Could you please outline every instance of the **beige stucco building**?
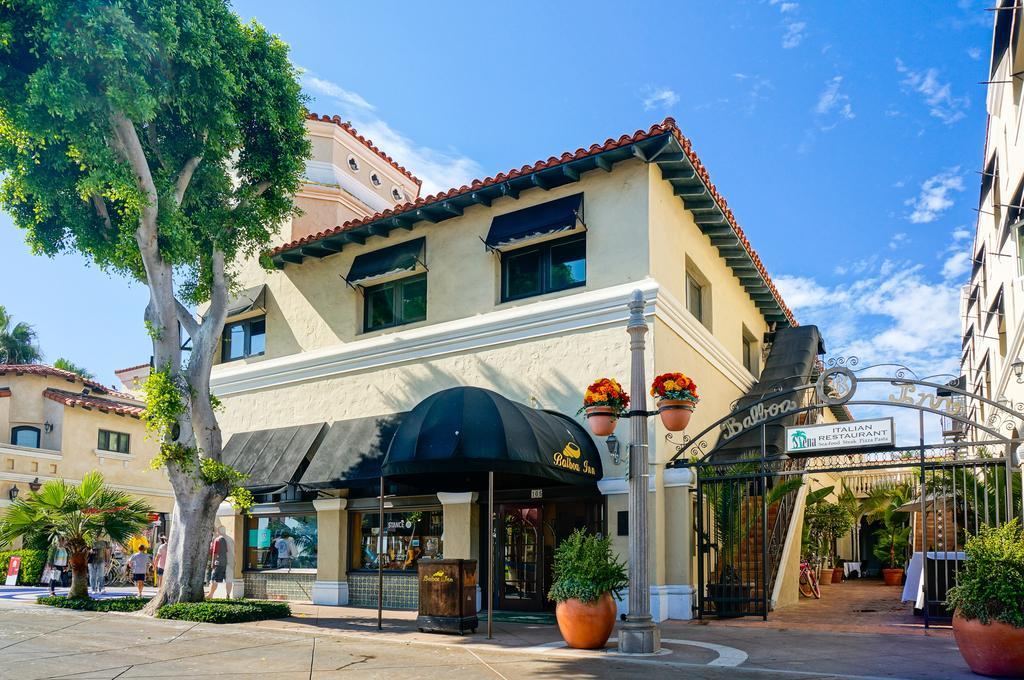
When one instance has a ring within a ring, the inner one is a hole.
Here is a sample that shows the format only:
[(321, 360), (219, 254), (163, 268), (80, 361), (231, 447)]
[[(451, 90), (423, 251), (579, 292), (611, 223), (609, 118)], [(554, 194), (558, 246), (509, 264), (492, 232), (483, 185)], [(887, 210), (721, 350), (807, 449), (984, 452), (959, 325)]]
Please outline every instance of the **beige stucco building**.
[[(1008, 0), (1001, 0), (1000, 11), (994, 11), (994, 32), (986, 106), (988, 114), (976, 231), (971, 253), (972, 265), (971, 275), (961, 297), (962, 343), (961, 368), (967, 382), (966, 389), (994, 401), (1007, 400), (1014, 405), (1024, 401), (1024, 385), (1020, 379), (1024, 352), (1024, 190), (1024, 141), (1021, 137), (1022, 83), (1018, 75), (1024, 66), (1024, 45), (1020, 39), (1024, 31), (1021, 10)], [(974, 413), (980, 421), (992, 414)]]
[[(419, 197), (417, 180), (339, 120), (311, 115), (307, 127), (314, 151), (298, 201), (304, 215), (283, 226), (271, 254), (276, 271), (265, 271), (254, 260), (238, 263), (239, 298), (233, 302), (212, 384), (225, 409), (219, 419), (229, 440), (224, 458), (248, 473), (262, 501), (246, 519), (225, 508), (221, 520), (236, 538), (236, 585), (252, 595), (292, 597), (327, 604), (375, 605), (377, 560), (387, 562), (386, 606), (414, 606), (416, 581), (409, 578), (418, 556), (474, 558), (486, 563), (484, 488), (389, 485), (385, 545), (378, 539), (377, 482), (391, 436), (426, 398), (447, 388), (483, 387), (530, 408), (575, 415), (587, 384), (604, 375), (629, 385), (629, 348), (625, 325), (630, 292), (640, 289), (646, 301), (648, 380), (665, 371), (683, 371), (698, 383), (702, 400), (689, 427), (700, 430), (730, 411), (732, 403), (756, 384), (771, 331), (796, 322), (688, 141), (672, 121), (427, 197)], [(627, 491), (623, 462), (601, 439), (592, 444), (601, 455), (601, 480), (576, 486), (554, 484), (498, 485), (497, 551), (506, 566), (496, 578), (498, 609), (544, 609), (553, 544), (578, 525), (609, 534), (621, 556), (626, 554), (625, 518)], [(677, 449), (657, 419), (650, 419), (651, 607), (656, 618), (689, 618), (693, 607), (692, 473), (663, 467)], [(628, 423), (621, 424), (617, 437), (628, 442)], [(646, 395), (633, 395), (634, 405), (643, 407)]]
[(165, 473), (151, 469), (150, 460), (158, 451), (157, 443), (148, 439), (140, 417), (143, 407), (135, 398), (69, 372), (42, 365), (0, 365), (0, 507), (10, 503), (13, 488), (26, 495), (33, 485), (58, 477), (72, 483), (79, 482), (86, 473), (96, 469), (103, 474), (107, 483), (148, 501), (157, 513), (170, 513), (174, 499)]

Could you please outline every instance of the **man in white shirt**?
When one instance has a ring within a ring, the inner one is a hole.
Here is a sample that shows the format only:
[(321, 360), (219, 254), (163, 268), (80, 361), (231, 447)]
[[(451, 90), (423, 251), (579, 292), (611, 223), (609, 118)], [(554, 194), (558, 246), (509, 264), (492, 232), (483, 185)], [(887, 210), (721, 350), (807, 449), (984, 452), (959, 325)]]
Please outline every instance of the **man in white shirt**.
[(138, 593), (141, 598), (143, 591), (147, 574), (152, 563), (152, 558), (148, 553), (146, 547), (140, 544), (139, 548), (129, 559), (129, 564)]
[(292, 557), (291, 545), (288, 540), (288, 534), (277, 537), (274, 545), (277, 555), (277, 568), (290, 570)]

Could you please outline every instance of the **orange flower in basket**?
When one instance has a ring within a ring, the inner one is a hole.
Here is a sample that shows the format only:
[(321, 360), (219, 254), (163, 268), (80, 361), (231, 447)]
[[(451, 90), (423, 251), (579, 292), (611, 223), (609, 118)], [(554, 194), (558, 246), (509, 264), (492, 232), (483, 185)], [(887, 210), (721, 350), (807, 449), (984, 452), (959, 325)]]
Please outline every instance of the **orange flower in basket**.
[(651, 395), (660, 399), (691, 401), (695, 402), (699, 401), (696, 383), (683, 373), (675, 372), (658, 375), (653, 381), (651, 388)]

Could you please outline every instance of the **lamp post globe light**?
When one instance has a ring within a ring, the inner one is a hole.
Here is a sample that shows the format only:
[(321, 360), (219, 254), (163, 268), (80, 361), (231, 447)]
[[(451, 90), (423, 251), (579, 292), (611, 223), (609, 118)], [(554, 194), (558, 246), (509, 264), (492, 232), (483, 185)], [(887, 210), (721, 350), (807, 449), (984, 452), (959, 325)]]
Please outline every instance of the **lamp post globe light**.
[[(628, 579), (628, 613), (619, 633), (618, 651), (628, 654), (652, 654), (660, 650), (660, 631), (650, 614), (648, 555), (648, 484), (649, 476), (647, 411), (639, 405), (629, 412), (631, 434), (627, 464), (629, 478), (628, 495)], [(644, 314), (646, 304), (642, 291), (634, 290), (628, 305), (630, 314), (627, 329), (630, 338), (631, 366), (630, 394), (635, 395), (640, 405), (644, 404), (646, 391), (645, 362), (645, 336), (648, 330)]]

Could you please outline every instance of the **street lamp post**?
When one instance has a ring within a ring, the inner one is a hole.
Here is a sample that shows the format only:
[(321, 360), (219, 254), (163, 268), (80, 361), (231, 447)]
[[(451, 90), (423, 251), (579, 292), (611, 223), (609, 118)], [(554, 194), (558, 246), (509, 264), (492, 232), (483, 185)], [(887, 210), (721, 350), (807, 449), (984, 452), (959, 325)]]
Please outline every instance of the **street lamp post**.
[(647, 516), (649, 473), (648, 439), (646, 401), (645, 354), (645, 336), (648, 330), (644, 314), (646, 303), (642, 290), (634, 290), (628, 305), (630, 313), (627, 329), (630, 339), (631, 363), (631, 381), (630, 392), (634, 399), (634, 407), (630, 412), (631, 437), (628, 462), (629, 478), (628, 503), (629, 554), (628, 569), (629, 582), (628, 595), (628, 613), (619, 633), (619, 652), (630, 654), (651, 654), (660, 650), (660, 630), (651, 617), (650, 608), (648, 559), (649, 552)]

